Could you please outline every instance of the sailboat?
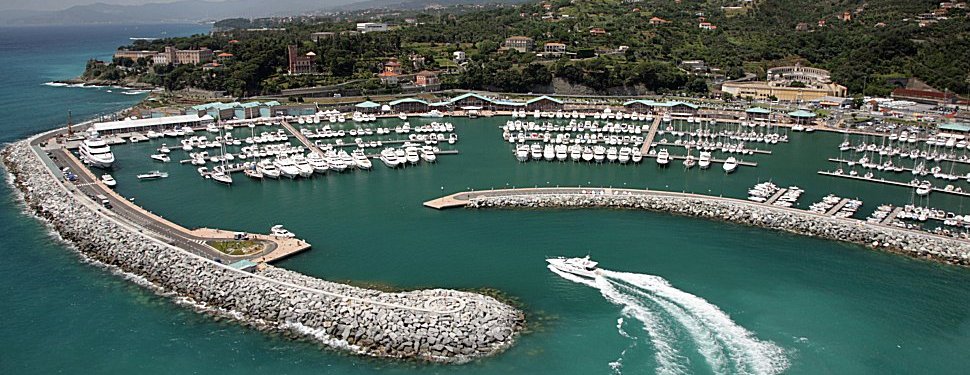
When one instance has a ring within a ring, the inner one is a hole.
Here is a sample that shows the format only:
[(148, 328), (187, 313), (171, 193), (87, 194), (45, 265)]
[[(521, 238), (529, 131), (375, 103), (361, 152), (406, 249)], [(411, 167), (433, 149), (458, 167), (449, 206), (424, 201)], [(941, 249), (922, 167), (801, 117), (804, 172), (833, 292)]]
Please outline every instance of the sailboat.
[[(222, 163), (221, 168), (214, 168), (214, 172), (209, 176), (216, 182), (228, 185), (231, 185), (233, 181), (230, 173), (228, 170), (225, 157), (220, 157)], [(222, 142), (221, 147), (221, 155), (225, 156), (225, 142)]]

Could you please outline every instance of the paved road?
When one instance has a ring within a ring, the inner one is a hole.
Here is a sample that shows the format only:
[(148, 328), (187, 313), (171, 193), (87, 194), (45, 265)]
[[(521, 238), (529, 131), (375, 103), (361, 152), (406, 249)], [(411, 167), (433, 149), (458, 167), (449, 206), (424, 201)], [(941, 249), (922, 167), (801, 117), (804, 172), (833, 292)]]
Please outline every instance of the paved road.
[[(155, 216), (129, 206), (130, 202), (123, 202), (117, 196), (107, 191), (107, 187), (93, 180), (89, 174), (80, 172), (86, 167), (78, 163), (76, 158), (67, 157), (68, 150), (61, 148), (49, 151), (52, 160), (58, 168), (66, 167), (78, 174), (78, 180), (74, 182), (73, 188), (99, 202), (98, 195), (106, 196), (112, 206), (111, 212), (139, 226), (143, 232), (147, 230), (149, 234), (165, 242), (201, 256), (211, 259), (218, 258), (226, 261), (229, 257), (204, 242), (223, 239), (201, 237), (189, 234), (171, 224), (158, 220)], [(275, 250), (277, 245), (270, 241), (262, 241), (266, 247), (262, 252), (245, 257), (249, 259), (261, 257)], [(44, 140), (38, 140), (35, 145), (44, 143)], [(244, 257), (232, 257), (232, 259), (241, 259)], [(72, 187), (69, 183), (67, 187)]]

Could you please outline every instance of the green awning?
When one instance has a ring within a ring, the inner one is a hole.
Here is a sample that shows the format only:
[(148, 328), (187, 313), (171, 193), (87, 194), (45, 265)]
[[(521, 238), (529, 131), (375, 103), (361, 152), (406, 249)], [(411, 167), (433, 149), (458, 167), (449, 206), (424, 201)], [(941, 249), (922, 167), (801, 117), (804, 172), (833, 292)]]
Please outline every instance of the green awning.
[(803, 110), (798, 110), (787, 114), (791, 117), (802, 118), (815, 118), (817, 115), (814, 113), (809, 111)]

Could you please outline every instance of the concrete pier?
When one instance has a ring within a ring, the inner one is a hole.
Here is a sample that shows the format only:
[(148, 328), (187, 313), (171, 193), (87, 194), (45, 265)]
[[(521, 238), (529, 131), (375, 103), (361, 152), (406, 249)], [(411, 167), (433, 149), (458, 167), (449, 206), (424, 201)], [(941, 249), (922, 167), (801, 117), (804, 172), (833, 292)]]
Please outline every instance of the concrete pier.
[(641, 153), (645, 156), (649, 154), (649, 151), (652, 146), (653, 140), (655, 137), (662, 121), (662, 116), (657, 116), (651, 125), (648, 133), (641, 148)]
[(782, 195), (788, 191), (788, 189), (786, 188), (781, 188), (766, 201), (765, 204), (770, 205), (772, 204), (779, 199)]
[[(863, 176), (854, 176), (846, 174), (841, 174), (825, 171), (818, 171), (817, 173), (821, 175), (851, 179), (855, 180), (871, 182), (909, 188), (910, 189), (914, 189), (915, 187), (908, 183), (897, 181), (888, 180), (883, 178), (867, 178)], [(970, 192), (947, 190), (935, 187), (930, 188), (933, 192), (937, 192), (965, 197), (970, 197)]]

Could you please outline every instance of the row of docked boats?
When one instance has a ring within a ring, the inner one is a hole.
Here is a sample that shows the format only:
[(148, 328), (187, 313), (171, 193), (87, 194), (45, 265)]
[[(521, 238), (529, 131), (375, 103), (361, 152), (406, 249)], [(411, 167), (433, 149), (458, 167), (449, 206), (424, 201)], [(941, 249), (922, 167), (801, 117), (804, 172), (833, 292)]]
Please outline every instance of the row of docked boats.
[(513, 152), (517, 160), (521, 162), (542, 160), (549, 161), (565, 161), (570, 160), (576, 162), (580, 161), (601, 163), (605, 162), (625, 164), (629, 162), (638, 163), (642, 161), (643, 156), (639, 148), (633, 147), (606, 147), (601, 145), (589, 146), (557, 144), (543, 144), (539, 143), (527, 144), (522, 143), (516, 146)]
[(599, 133), (581, 133), (577, 134), (563, 133), (533, 133), (520, 132), (516, 133), (503, 134), (503, 138), (509, 143), (518, 144), (537, 141), (544, 143), (561, 144), (590, 145), (603, 144), (613, 146), (639, 146), (643, 144), (645, 140), (644, 136), (634, 135), (611, 135)]
[(641, 134), (647, 132), (649, 128), (641, 125), (606, 121), (601, 125), (599, 121), (583, 121), (571, 120), (568, 124), (549, 122), (529, 122), (518, 120), (510, 120), (501, 128), (506, 132), (578, 132), (601, 133), (630, 134)]
[[(584, 119), (591, 117), (598, 120), (601, 119), (605, 120), (612, 119), (619, 120), (642, 121), (654, 121), (653, 114), (645, 114), (634, 112), (613, 112), (606, 108), (603, 112), (596, 112), (589, 114), (576, 111), (567, 112), (565, 111), (545, 111), (535, 110), (531, 112), (531, 117), (536, 119), (540, 118), (559, 119)], [(521, 111), (514, 111), (510, 114), (514, 118), (526, 118), (530, 116), (529, 112), (523, 110)]]
[(379, 160), (386, 166), (390, 168), (395, 168), (410, 165), (415, 165), (422, 161), (429, 163), (435, 163), (437, 160), (437, 153), (441, 151), (430, 145), (421, 145), (409, 143), (405, 143), (403, 147), (397, 148), (389, 147), (382, 150), (379, 155)]

